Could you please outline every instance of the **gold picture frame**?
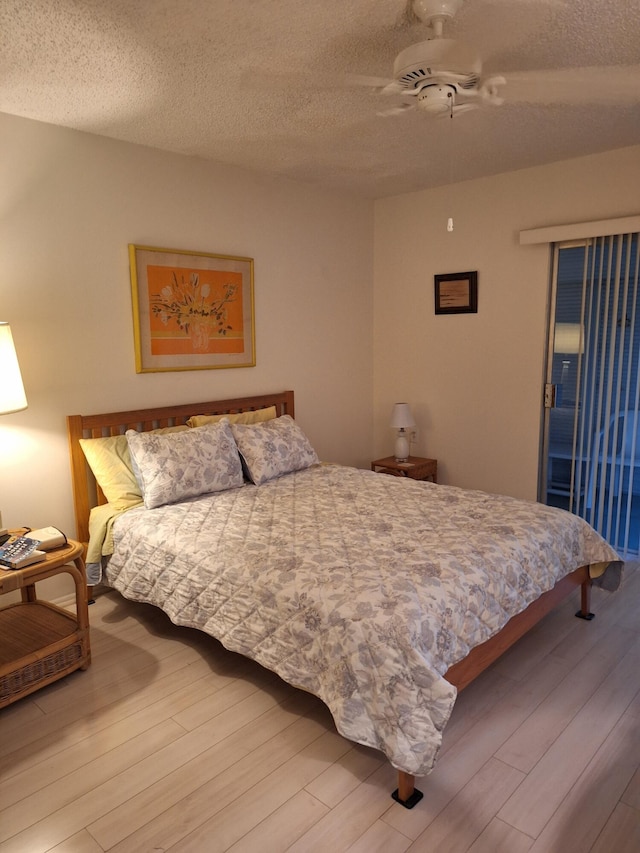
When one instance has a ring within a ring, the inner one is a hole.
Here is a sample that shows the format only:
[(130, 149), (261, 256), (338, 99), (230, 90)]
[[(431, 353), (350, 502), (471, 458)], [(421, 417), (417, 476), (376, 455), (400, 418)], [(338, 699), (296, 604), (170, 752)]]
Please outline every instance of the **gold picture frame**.
[(177, 371), (255, 366), (254, 281), (253, 259), (242, 257), (177, 249), (169, 249), (129, 244), (129, 254), (133, 311), (136, 372)]
[(477, 271), (470, 271), (466, 272), (435, 275), (435, 314), (476, 313), (478, 309), (477, 294)]

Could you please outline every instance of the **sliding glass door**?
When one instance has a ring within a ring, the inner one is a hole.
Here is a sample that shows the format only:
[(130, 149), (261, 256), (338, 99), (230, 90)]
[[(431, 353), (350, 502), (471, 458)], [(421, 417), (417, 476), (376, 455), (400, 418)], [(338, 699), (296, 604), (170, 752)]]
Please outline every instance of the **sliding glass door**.
[(640, 514), (640, 390), (638, 368), (640, 357), (640, 320), (638, 234), (624, 234), (554, 246), (551, 322), (545, 395), (544, 464), (541, 473), (541, 501), (560, 506), (585, 518), (613, 545), (624, 553), (637, 554), (639, 550)]

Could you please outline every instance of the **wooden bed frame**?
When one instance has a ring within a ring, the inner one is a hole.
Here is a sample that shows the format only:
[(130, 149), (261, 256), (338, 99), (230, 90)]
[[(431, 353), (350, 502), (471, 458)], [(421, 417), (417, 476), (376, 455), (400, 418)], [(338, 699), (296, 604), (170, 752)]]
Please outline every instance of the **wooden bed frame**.
[(73, 494), (77, 537), (85, 546), (89, 539), (89, 515), (91, 507), (106, 504), (106, 498), (97, 484), (79, 443), (79, 439), (123, 435), (128, 428), (143, 431), (185, 424), (190, 417), (197, 415), (212, 415), (229, 414), (256, 410), (275, 406), (278, 415), (290, 414), (294, 418), (294, 391), (275, 393), (234, 399), (168, 406), (87, 416), (73, 415), (66, 417), (71, 461)]
[[(127, 429), (146, 431), (157, 428), (184, 424), (190, 416), (202, 414), (230, 414), (275, 406), (279, 415), (288, 414), (294, 417), (294, 394), (292, 390), (256, 396), (86, 416), (73, 414), (67, 418), (71, 463), (75, 515), (78, 540), (86, 546), (89, 536), (89, 513), (92, 506), (107, 503), (87, 463), (79, 442), (79, 438), (92, 438), (124, 434)], [(580, 567), (557, 582), (555, 586), (510, 620), (500, 632), (472, 650), (466, 658), (449, 668), (444, 677), (460, 691), (467, 686), (511, 646), (578, 587), (581, 589), (581, 606), (576, 616), (591, 620), (590, 605), (591, 581), (588, 567)], [(416, 788), (414, 775), (398, 770), (398, 789), (392, 794), (393, 798), (407, 808), (412, 808), (423, 796)]]

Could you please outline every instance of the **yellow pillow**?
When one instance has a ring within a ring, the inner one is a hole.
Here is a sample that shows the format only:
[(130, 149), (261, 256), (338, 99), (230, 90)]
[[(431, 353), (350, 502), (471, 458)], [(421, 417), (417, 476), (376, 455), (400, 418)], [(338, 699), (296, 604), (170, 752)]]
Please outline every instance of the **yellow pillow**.
[[(89, 465), (108, 502), (117, 510), (127, 509), (142, 502), (142, 492), (134, 473), (127, 439), (125, 435), (86, 439), (80, 439), (80, 444)], [(151, 432), (161, 433), (185, 430), (189, 428), (185, 425), (158, 429)]]
[(210, 415), (201, 415), (193, 416), (187, 420), (188, 427), (197, 427), (218, 422), (223, 418), (227, 418), (230, 423), (251, 424), (260, 423), (277, 418), (277, 413), (275, 405), (270, 407), (251, 411), (230, 414)]

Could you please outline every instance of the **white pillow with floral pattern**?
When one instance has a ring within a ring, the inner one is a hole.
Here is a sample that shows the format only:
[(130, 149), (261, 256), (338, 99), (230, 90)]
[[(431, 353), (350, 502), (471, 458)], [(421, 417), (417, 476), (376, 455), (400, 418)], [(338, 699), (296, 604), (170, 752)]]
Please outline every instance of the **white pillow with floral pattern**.
[(221, 422), (170, 434), (156, 434), (128, 430), (126, 434), (135, 474), (140, 484), (145, 507), (149, 509), (204, 494), (221, 491), (242, 486), (244, 481), (241, 461), (228, 421)]
[(231, 423), (231, 429), (244, 463), (249, 478), (254, 484), (258, 485), (287, 473), (303, 469), (319, 463), (318, 457), (305, 434), (291, 416), (286, 415), (259, 424), (249, 425)]

